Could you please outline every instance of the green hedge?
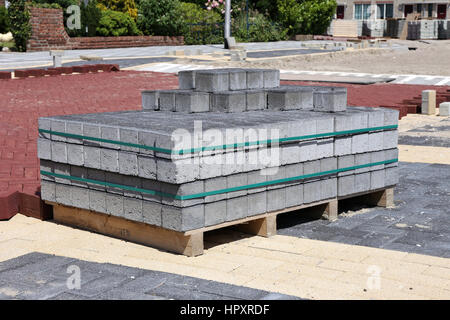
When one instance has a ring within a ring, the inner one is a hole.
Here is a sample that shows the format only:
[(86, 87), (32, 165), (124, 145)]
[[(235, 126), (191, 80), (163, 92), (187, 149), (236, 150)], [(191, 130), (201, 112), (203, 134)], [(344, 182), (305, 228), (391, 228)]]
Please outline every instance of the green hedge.
[(179, 10), (180, 4), (178, 0), (141, 0), (139, 3), (139, 9), (137, 21), (137, 24), (140, 30), (146, 35), (171, 36), (182, 35), (183, 22), (179, 16)]
[(101, 12), (101, 17), (98, 25), (96, 30), (98, 35), (103, 36), (115, 36), (140, 35), (141, 33), (138, 29), (133, 19), (126, 13), (115, 11), (109, 10), (105, 10)]
[(8, 14), (10, 22), (10, 31), (12, 32), (17, 50), (22, 52), (26, 51), (26, 47), (28, 39), (31, 33), (31, 28), (29, 22), (30, 17), (28, 8), (25, 0), (9, 0), (10, 4), (8, 10)]
[(0, 33), (4, 34), (5, 33), (9, 32), (10, 26), (10, 21), (8, 16), (8, 12), (6, 8), (4, 7), (0, 7)]

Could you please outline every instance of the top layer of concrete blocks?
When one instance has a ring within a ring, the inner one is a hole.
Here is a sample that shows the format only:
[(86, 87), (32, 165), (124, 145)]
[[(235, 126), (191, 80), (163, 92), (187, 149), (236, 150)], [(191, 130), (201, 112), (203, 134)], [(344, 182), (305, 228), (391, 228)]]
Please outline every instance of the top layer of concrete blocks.
[(345, 111), (347, 106), (347, 88), (297, 86), (280, 86), (280, 70), (264, 69), (219, 69), (217, 70), (192, 70), (179, 72), (179, 90), (147, 91), (142, 91), (142, 99), (143, 109), (194, 113), (203, 112), (240, 112), (270, 109), (271, 110), (313, 110), (325, 112), (336, 112)]

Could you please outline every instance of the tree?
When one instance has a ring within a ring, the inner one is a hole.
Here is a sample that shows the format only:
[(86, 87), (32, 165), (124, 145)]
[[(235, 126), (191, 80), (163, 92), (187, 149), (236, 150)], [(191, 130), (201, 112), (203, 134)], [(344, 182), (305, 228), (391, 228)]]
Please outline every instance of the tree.
[(322, 34), (325, 32), (329, 25), (335, 12), (337, 5), (336, 0), (277, 0), (278, 12), (278, 18), (285, 28), (288, 29), (289, 34)]
[(183, 30), (183, 23), (179, 16), (179, 4), (178, 0), (140, 0), (140, 12), (137, 20), (138, 28), (146, 35), (154, 35), (169, 36), (180, 35)]
[(98, 5), (101, 10), (104, 10), (108, 9), (113, 11), (117, 11), (121, 12), (126, 13), (135, 20), (137, 19), (138, 11), (134, 0), (98, 0)]

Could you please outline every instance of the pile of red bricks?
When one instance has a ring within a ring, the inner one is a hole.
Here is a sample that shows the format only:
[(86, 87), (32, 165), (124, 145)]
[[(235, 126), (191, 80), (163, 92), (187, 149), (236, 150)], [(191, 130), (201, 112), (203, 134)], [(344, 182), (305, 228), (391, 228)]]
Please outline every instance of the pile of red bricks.
[(73, 49), (89, 49), (112, 48), (137, 47), (150, 46), (161, 46), (184, 45), (184, 38), (181, 36), (168, 37), (170, 36), (132, 36), (110, 37), (78, 37), (72, 38), (66, 33), (63, 22), (63, 13), (62, 9), (37, 8), (31, 7), (30, 12), (31, 35), (27, 45), (27, 51), (42, 51), (54, 49), (68, 50)]
[(40, 77), (49, 75), (49, 76), (66, 74), (79, 73), (89, 73), (89, 72), (93, 73), (101, 71), (106, 72), (119, 71), (119, 66), (115, 64), (94, 64), (92, 65), (84, 65), (68, 67), (62, 67), (42, 69), (33, 69), (15, 70), (14, 74), (16, 78), (24, 78), (32, 76), (35, 77)]

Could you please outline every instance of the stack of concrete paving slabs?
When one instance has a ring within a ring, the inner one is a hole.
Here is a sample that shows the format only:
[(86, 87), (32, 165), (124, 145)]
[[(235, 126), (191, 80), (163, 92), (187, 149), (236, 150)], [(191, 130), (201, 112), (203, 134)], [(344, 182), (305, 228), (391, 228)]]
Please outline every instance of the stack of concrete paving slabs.
[(397, 153), (397, 135), (398, 111), (382, 108), (347, 107), (347, 92), (343, 88), (279, 86), (279, 71), (260, 70), (224, 69), (180, 73), (180, 90), (143, 92), (143, 110), (79, 115), (56, 116), (39, 119), (38, 155), (41, 162), (41, 199), (67, 206), (90, 210), (181, 232), (219, 225), (223, 223), (330, 199), (359, 194), (395, 185), (398, 180)]

